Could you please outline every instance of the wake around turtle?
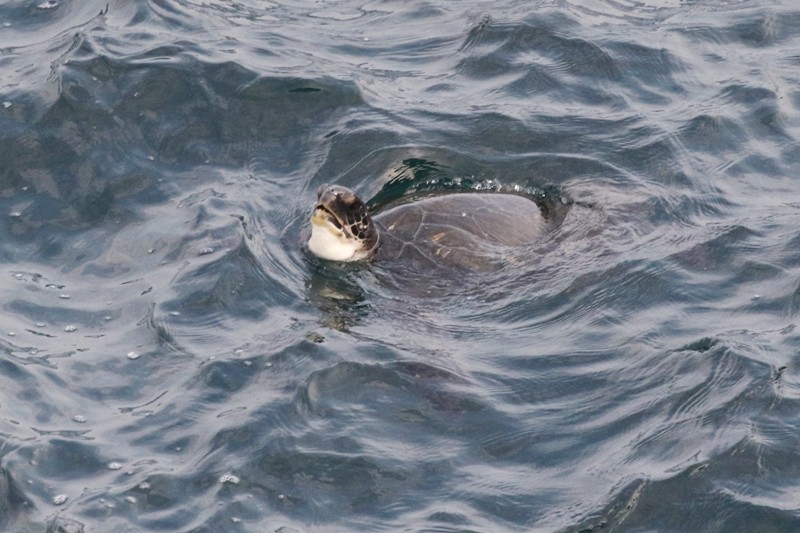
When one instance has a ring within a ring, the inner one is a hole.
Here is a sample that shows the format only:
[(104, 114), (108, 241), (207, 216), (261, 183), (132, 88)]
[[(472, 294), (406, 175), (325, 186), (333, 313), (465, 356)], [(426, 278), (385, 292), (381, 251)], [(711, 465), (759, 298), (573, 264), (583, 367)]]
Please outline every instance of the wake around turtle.
[(546, 227), (546, 221), (535, 202), (519, 195), (500, 193), (455, 193), (429, 197), (402, 204), (371, 216), (365, 203), (350, 189), (335, 185), (324, 185), (319, 188), (311, 219), (311, 236), (308, 242), (309, 250), (322, 259), (336, 261), (357, 261), (364, 260), (388, 262), (418, 271), (443, 268), (476, 271), (492, 270), (503, 264), (514, 249), (535, 244)]

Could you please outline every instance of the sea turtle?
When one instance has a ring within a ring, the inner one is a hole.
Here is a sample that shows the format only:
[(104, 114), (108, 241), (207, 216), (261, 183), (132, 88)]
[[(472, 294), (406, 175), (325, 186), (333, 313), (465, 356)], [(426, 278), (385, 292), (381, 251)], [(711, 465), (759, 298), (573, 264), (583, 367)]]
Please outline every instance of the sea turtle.
[(513, 194), (468, 192), (432, 196), (394, 206), (371, 217), (363, 201), (350, 189), (336, 185), (323, 185), (319, 188), (311, 219), (311, 236), (307, 244), (312, 253), (324, 259), (336, 261), (374, 260), (398, 264), (404, 269), (419, 271), (454, 268), (471, 271), (487, 271), (502, 265), (512, 249), (534, 244), (546, 228), (546, 221), (536, 203), (525, 197)]

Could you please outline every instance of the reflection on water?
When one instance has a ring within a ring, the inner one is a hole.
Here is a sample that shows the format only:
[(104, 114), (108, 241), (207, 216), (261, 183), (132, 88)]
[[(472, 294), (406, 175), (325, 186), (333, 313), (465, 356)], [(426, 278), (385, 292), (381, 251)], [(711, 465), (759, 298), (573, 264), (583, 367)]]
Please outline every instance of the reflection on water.
[[(800, 301), (798, 209), (794, 176), (800, 162), (797, 75), (800, 12), (786, 2), (535, 3), (342, 2), (335, 4), (177, 1), (67, 3), (10, 1), (0, 6), (0, 256), (6, 266), (0, 285), (4, 312), (0, 340), (0, 529), (11, 531), (521, 531), (797, 531), (798, 526), (797, 308)], [(313, 194), (321, 183), (340, 183), (362, 194), (376, 212), (398, 201), (453, 191), (513, 192), (534, 199), (552, 223), (550, 232), (490, 275), (442, 277), (423, 272), (411, 285), (392, 284), (387, 265), (332, 265), (315, 259), (303, 246)]]

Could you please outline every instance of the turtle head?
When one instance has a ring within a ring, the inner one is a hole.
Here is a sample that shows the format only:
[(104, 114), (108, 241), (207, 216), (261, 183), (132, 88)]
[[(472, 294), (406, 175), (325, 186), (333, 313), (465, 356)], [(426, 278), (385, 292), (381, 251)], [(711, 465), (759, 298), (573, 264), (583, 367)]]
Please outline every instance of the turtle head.
[(316, 255), (324, 259), (339, 261), (355, 261), (369, 257), (378, 244), (378, 233), (365, 204), (352, 190), (336, 185), (322, 185), (319, 189), (311, 220), (311, 236), (308, 243), (310, 250)]

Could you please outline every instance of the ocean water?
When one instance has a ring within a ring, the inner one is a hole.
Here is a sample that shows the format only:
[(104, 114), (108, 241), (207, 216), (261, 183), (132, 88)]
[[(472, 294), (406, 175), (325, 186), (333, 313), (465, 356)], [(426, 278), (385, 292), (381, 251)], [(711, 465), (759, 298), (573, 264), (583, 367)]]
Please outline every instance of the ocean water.
[[(800, 530), (800, 94), (800, 8), (791, 0), (387, 1), (7, 0), (0, 7), (0, 528), (10, 532), (283, 532), (400, 531), (427, 532), (792, 532)], [(404, 265), (333, 266), (310, 256), (303, 243), (316, 190), (323, 182), (345, 185), (364, 195), (375, 209), (417, 193), (512, 190), (553, 207), (551, 230), (497, 271), (468, 276), (421, 272), (408, 283), (393, 283)]]

